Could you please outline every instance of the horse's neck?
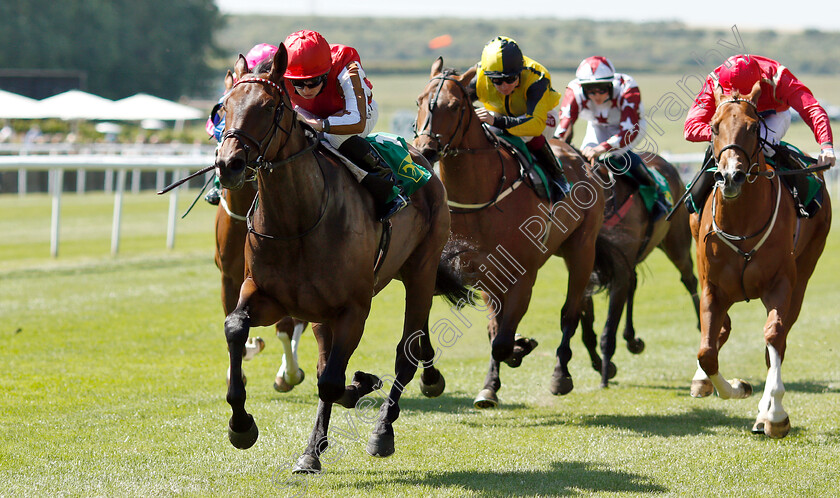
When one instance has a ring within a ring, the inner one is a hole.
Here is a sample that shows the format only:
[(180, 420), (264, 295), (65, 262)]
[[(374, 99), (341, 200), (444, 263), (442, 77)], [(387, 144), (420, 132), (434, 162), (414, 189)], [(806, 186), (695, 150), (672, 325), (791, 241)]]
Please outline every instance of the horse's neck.
[(475, 199), (452, 199), (461, 202), (486, 202), (497, 192), (503, 171), (508, 184), (515, 175), (516, 167), (508, 165), (506, 159), (511, 156), (499, 146), (498, 150), (495, 145), (486, 135), (477, 117), (473, 116), (472, 122), (458, 145), (452, 147), (463, 152), (440, 159), (440, 175), (448, 190), (462, 193)]
[[(277, 165), (272, 170), (260, 169), (258, 176), (259, 209), (256, 217), (258, 223), (267, 225), (269, 230), (282, 235), (298, 234), (311, 227), (322, 212), (326, 182), (324, 171), (319, 165), (314, 150), (303, 154), (289, 162)], [(274, 162), (286, 159), (304, 150), (309, 144), (303, 132), (291, 136)]]

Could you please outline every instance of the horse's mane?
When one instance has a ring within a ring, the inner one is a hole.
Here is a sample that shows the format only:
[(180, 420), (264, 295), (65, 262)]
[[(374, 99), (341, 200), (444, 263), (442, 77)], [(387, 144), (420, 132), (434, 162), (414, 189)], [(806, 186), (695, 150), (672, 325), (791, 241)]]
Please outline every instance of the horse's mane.
[(270, 57), (258, 63), (254, 68), (251, 69), (251, 73), (256, 75), (257, 74), (266, 73), (270, 72), (273, 66), (273, 58)]

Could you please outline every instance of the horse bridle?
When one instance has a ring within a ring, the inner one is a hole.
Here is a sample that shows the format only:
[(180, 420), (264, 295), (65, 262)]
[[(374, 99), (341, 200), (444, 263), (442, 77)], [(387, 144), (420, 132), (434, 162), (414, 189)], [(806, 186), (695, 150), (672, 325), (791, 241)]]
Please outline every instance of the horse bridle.
[[(772, 177), (775, 172), (763, 172), (759, 171), (758, 156), (761, 146), (762, 140), (760, 134), (761, 125), (756, 127), (756, 146), (754, 151), (750, 153), (739, 144), (735, 143), (731, 143), (724, 146), (719, 151), (714, 157), (715, 164), (718, 169), (720, 168), (720, 158), (725, 151), (730, 150), (734, 150), (741, 153), (747, 158), (750, 165), (747, 172), (747, 176), (765, 176)], [(756, 114), (760, 123), (764, 121), (761, 116), (757, 111), (757, 107), (755, 103), (750, 100), (736, 97), (720, 102), (721, 106), (726, 104), (743, 102), (748, 104), (756, 110)]]
[[(266, 168), (270, 170), (283, 162), (270, 162), (265, 160), (266, 149), (270, 144), (278, 130), (284, 132), (288, 138), (294, 129), (297, 120), (293, 119), (289, 130), (282, 128), (282, 119), (286, 109), (292, 110), (282, 97), (284, 92), (281, 86), (268, 79), (255, 77), (238, 80), (230, 90), (243, 83), (257, 83), (266, 85), (278, 91), (280, 95), (279, 104), (275, 110), (271, 125), (262, 139), (257, 139), (240, 128), (230, 128), (223, 133), (219, 145), (229, 138), (234, 138), (241, 143), (246, 155), (245, 159), (246, 167), (255, 173), (259, 168)], [(252, 150), (248, 142), (256, 146), (257, 158), (250, 160)], [(288, 163), (290, 157), (283, 161)]]
[[(283, 132), (288, 140), (294, 130), (297, 120), (293, 118), (291, 126), (287, 129), (282, 128), (282, 119), (286, 109), (295, 112), (292, 108), (288, 106), (283, 98), (284, 91), (281, 86), (265, 78), (252, 77), (239, 80), (232, 86), (231, 91), (238, 85), (244, 83), (260, 83), (273, 88), (279, 92), (280, 103), (275, 110), (271, 126), (262, 139), (258, 140), (243, 130), (236, 128), (227, 129), (221, 139), (220, 144), (229, 138), (235, 138), (241, 143), (246, 153), (246, 167), (256, 174), (256, 170), (263, 169), (270, 171), (277, 167), (291, 162), (315, 149), (320, 141), (316, 139), (311, 140), (308, 146), (290, 156), (278, 161), (265, 161), (266, 149), (271, 143), (278, 130)], [(320, 161), (315, 158), (324, 180), (324, 191), (321, 211), (317, 219), (312, 226), (301, 233), (293, 236), (276, 236), (257, 232), (253, 227), (253, 216), (258, 204), (259, 194), (255, 197), (245, 217), (246, 224), (249, 232), (261, 237), (279, 241), (289, 241), (299, 239), (314, 231), (324, 219), (329, 201), (329, 184)], [(246, 140), (257, 146), (258, 157), (252, 161), (248, 160), (251, 150)]]
[(448, 143), (444, 143), (441, 134), (432, 132), (432, 117), (437, 106), (438, 100), (445, 82), (448, 81), (454, 82), (461, 91), (465, 98), (469, 100), (469, 93), (459, 80), (451, 76), (456, 72), (452, 69), (445, 69), (442, 74), (432, 77), (430, 81), (439, 80), (437, 87), (427, 106), (428, 110), (427, 116), (422, 128), (418, 133), (415, 121), (414, 132), (416, 138), (423, 136), (428, 136), (437, 143), (439, 149), (438, 154), (442, 157), (449, 155), (456, 155), (470, 150), (466, 149), (458, 149), (450, 148), (464, 123), (464, 117), (466, 114), (466, 123), (463, 127), (463, 131), (468, 129), (472, 119), (472, 115), (466, 107), (462, 108), (456, 126)]

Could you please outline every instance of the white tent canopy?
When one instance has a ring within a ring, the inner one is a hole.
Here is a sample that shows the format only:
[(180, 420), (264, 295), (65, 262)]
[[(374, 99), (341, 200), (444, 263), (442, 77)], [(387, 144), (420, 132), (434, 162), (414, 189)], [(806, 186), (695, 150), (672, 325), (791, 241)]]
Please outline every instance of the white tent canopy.
[(39, 106), (39, 101), (30, 98), (6, 91), (0, 90), (0, 118), (19, 119), (36, 119), (46, 117), (42, 115)]
[(143, 93), (139, 93), (115, 102), (115, 107), (120, 120), (136, 120), (155, 119), (165, 121), (203, 119), (206, 113), (198, 109)]
[(118, 101), (117, 102), (78, 90), (71, 90), (39, 101), (12, 93), (0, 90), (0, 118), (17, 119), (30, 119), (57, 118), (67, 120), (94, 120), (139, 121), (145, 120), (178, 121), (201, 119), (205, 117), (205, 113), (198, 109), (142, 93)]

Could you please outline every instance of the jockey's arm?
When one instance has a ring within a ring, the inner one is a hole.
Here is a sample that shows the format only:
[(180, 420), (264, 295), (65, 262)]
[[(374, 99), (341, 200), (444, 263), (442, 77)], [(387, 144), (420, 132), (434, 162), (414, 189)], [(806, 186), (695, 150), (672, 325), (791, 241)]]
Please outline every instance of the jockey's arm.
[(829, 165), (833, 166), (836, 162), (835, 153), (833, 147), (833, 137), (829, 118), (825, 109), (821, 106), (812, 93), (804, 84), (793, 76), (788, 70), (784, 69), (777, 85), (776, 95), (796, 111), (807, 125), (811, 128), (815, 138), (821, 149), (817, 164), (819, 166)]
[(560, 104), (560, 111), (559, 122), (554, 134), (554, 138), (559, 138), (570, 144), (573, 137), (573, 128), (579, 114), (579, 110), (574, 92), (571, 88), (567, 87)]
[(694, 142), (708, 142), (712, 140), (712, 135), (710, 123), (716, 109), (716, 105), (713, 90), (714, 84), (710, 76), (706, 81), (700, 93), (695, 100), (693, 106), (689, 109), (684, 126), (684, 137), (687, 141)]
[(344, 96), (345, 109), (323, 119), (324, 131), (336, 135), (356, 135), (364, 132), (366, 121), (367, 96), (365, 91), (364, 74), (363, 70), (359, 64), (354, 61), (348, 64), (338, 75), (339, 87)]
[(495, 126), (506, 130), (510, 133), (517, 136), (537, 136), (542, 134), (546, 126), (546, 121), (549, 113), (552, 109), (546, 97), (550, 88), (550, 81), (545, 78), (541, 78), (529, 86), (525, 91), (526, 103), (526, 112), (519, 116), (495, 116)]

